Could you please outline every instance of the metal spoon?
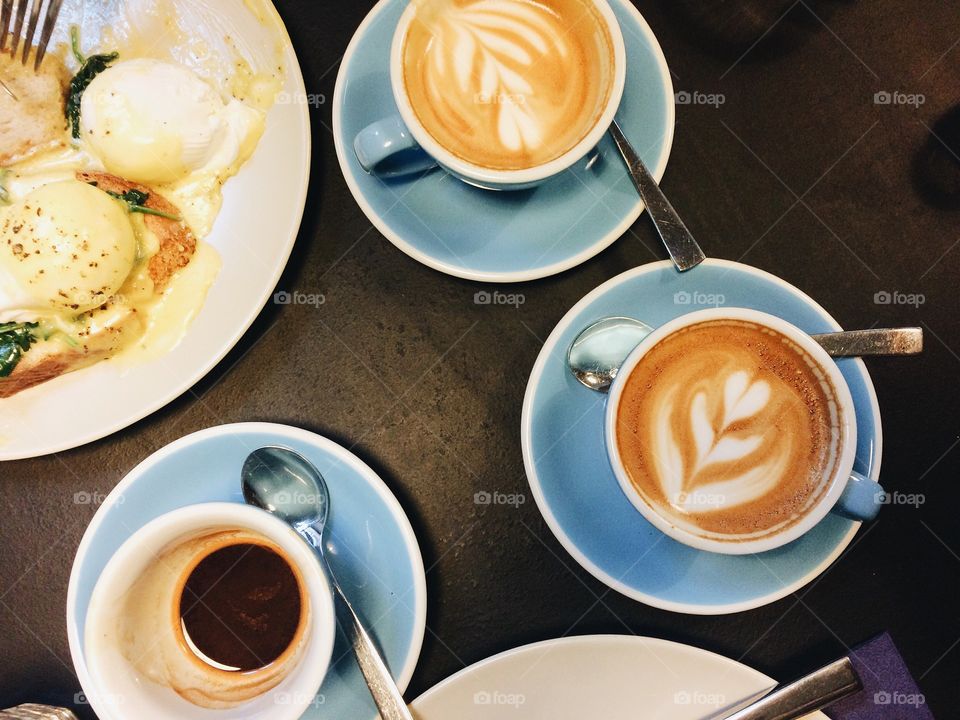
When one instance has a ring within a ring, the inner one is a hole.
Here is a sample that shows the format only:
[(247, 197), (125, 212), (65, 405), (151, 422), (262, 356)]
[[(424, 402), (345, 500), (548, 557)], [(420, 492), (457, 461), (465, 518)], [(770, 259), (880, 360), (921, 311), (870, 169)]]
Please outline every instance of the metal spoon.
[(682, 272), (693, 268), (705, 259), (705, 255), (633, 147), (625, 136), (618, 123), (614, 121), (609, 130), (622, 156), (632, 180), (641, 197), (652, 220), (677, 269)]
[(845, 657), (826, 666), (790, 684), (777, 688), (764, 697), (733, 713), (714, 716), (709, 720), (794, 720), (826, 707), (861, 690), (862, 683), (849, 658)]
[[(601, 392), (608, 390), (623, 362), (630, 353), (654, 329), (641, 321), (627, 317), (608, 317), (592, 323), (578, 335), (568, 350), (567, 363), (574, 376), (586, 387)], [(833, 357), (910, 355), (922, 352), (923, 337), (921, 328), (897, 328), (847, 331), (810, 335)]]
[(292, 450), (280, 447), (265, 447), (254, 451), (246, 458), (241, 472), (243, 495), (246, 503), (262, 508), (290, 524), (315, 550), (333, 586), (336, 601), (342, 609), (348, 613), (351, 627), (343, 626), (347, 632), (359, 666), (383, 720), (413, 720), (398, 688), (383, 659), (342, 590), (325, 557), (323, 537), (330, 506), (329, 492), (322, 475), (306, 458)]

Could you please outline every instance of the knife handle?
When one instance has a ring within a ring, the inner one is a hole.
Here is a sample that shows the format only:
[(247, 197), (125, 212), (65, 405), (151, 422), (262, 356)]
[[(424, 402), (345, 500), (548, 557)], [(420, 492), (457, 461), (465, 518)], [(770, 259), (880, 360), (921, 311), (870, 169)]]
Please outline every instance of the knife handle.
[(862, 689), (862, 684), (849, 658), (845, 657), (773, 692), (747, 707), (727, 717), (726, 720), (795, 720), (829, 705)]

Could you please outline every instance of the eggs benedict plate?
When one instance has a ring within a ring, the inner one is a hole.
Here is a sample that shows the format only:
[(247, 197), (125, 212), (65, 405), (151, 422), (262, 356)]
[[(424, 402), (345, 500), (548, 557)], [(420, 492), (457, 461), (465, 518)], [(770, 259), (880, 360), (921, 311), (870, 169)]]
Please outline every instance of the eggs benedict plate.
[(289, 257), (302, 215), (309, 173), (310, 140), (307, 104), (274, 100), (306, 97), (302, 76), (286, 31), (269, 0), (122, 0), (100, 3), (66, 0), (55, 37), (38, 74), (0, 55), (0, 74), (13, 93), (0, 93), (0, 460), (36, 456), (81, 445), (129, 425), (186, 391), (232, 348), (268, 300)]

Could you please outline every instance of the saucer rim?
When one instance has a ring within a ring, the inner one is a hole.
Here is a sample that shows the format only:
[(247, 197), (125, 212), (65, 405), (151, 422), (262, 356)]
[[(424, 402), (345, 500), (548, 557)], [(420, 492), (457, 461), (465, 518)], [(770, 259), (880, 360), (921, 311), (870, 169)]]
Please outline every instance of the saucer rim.
[[(638, 194), (635, 204), (616, 226), (588, 247), (557, 263), (537, 268), (502, 272), (473, 270), (467, 267), (439, 260), (411, 245), (383, 219), (367, 200), (362, 188), (354, 176), (348, 160), (351, 150), (343, 136), (342, 112), (344, 107), (343, 96), (351, 61), (366, 32), (393, 0), (379, 0), (360, 24), (351, 39), (341, 61), (335, 84), (332, 113), (332, 130), (335, 148), (342, 175), (354, 199), (370, 222), (391, 244), (416, 261), (442, 273), (468, 280), (491, 283), (512, 283), (525, 282), (552, 276), (581, 265), (602, 252), (622, 237), (644, 212), (645, 206)], [(633, 17), (636, 27), (648, 42), (663, 83), (667, 118), (659, 158), (650, 170), (658, 183), (663, 177), (672, 151), (676, 126), (676, 108), (672, 76), (663, 50), (654, 32), (638, 9), (628, 0), (608, 0), (621, 6)]]
[[(413, 572), (414, 621), (410, 646), (402, 668), (396, 673), (396, 682), (402, 693), (407, 688), (419, 663), (426, 631), (427, 602), (426, 571), (418, 539), (409, 518), (396, 496), (377, 473), (358, 456), (332, 439), (306, 429), (280, 423), (262, 422), (236, 422), (208, 427), (178, 438), (151, 453), (127, 472), (108, 494), (85, 529), (72, 562), (68, 585), (66, 604), (66, 618), (68, 641), (71, 658), (81, 688), (90, 686), (91, 678), (82, 650), (83, 638), (79, 636), (77, 619), (75, 612), (78, 590), (80, 560), (86, 556), (95, 535), (110, 508), (117, 504), (124, 491), (142, 478), (143, 474), (165, 459), (189, 446), (213, 437), (238, 433), (267, 433), (320, 446), (343, 463), (351, 465), (369, 479), (371, 488), (377, 493), (395, 520), (409, 550), (409, 558)], [(330, 668), (337, 663), (332, 658)]]
[[(614, 287), (638, 277), (672, 267), (672, 261), (664, 260), (645, 264), (619, 274), (603, 283), (581, 299), (562, 317), (543, 344), (531, 372), (524, 395), (521, 418), (521, 445), (527, 481), (544, 521), (567, 552), (588, 572), (609, 587), (625, 596), (656, 608), (692, 615), (725, 615), (762, 607), (778, 600), (805, 586), (824, 572), (844, 553), (863, 523), (853, 521), (849, 530), (823, 560), (800, 578), (770, 593), (734, 603), (698, 604), (668, 600), (636, 589), (607, 573), (582, 552), (557, 519), (543, 493), (536, 463), (531, 454), (533, 425), (531, 420), (535, 395), (542, 381), (547, 360), (555, 350), (561, 336), (583, 310)], [(838, 332), (843, 328), (823, 307), (807, 294), (776, 275), (742, 263), (709, 257), (702, 263), (707, 266), (743, 271), (770, 282), (806, 303)], [(882, 427), (878, 400), (873, 382), (862, 358), (851, 358), (863, 375), (875, 427), (873, 462), (869, 475), (871, 479), (878, 480), (882, 461)]]

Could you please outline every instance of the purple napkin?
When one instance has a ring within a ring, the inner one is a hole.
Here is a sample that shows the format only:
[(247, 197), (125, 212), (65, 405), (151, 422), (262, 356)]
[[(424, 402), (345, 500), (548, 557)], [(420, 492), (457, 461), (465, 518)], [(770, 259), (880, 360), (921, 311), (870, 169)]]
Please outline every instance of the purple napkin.
[(862, 691), (835, 704), (824, 712), (834, 720), (935, 720), (922, 695), (889, 634), (885, 633), (853, 649), (849, 656), (864, 686)]

